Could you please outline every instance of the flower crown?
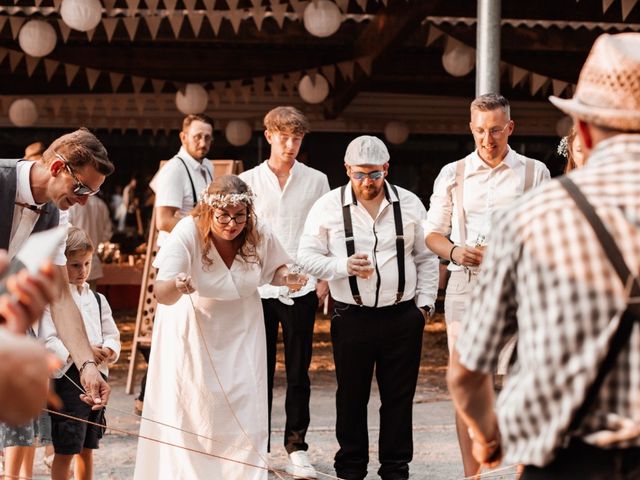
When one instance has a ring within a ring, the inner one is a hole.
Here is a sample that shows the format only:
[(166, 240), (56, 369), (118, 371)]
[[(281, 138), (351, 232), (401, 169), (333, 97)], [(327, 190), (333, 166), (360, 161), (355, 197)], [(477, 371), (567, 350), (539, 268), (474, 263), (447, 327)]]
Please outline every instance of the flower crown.
[(566, 158), (568, 158), (568, 137), (564, 136), (561, 140), (557, 148), (557, 154)]
[(248, 206), (252, 206), (255, 195), (250, 189), (244, 193), (214, 194), (208, 193), (206, 187), (201, 194), (200, 203), (216, 208), (224, 208), (228, 206), (234, 206), (243, 203)]

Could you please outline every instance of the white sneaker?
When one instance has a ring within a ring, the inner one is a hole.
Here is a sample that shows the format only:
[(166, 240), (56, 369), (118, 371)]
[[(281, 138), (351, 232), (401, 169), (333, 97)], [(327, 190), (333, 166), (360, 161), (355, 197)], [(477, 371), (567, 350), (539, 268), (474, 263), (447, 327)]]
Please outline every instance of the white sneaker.
[(317, 479), (317, 475), (316, 471), (310, 462), (306, 451), (302, 450), (298, 450), (289, 454), (290, 463), (286, 464), (286, 472), (297, 479)]

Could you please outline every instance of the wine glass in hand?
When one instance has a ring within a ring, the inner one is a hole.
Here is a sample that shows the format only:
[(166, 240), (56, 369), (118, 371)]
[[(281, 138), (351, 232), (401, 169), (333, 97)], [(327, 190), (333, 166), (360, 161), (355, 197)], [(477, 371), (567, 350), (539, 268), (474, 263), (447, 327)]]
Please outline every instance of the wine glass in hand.
[(302, 267), (296, 264), (295, 264), (290, 267), (288, 273), (284, 276), (285, 283), (289, 290), (289, 293), (294, 293), (300, 290), (306, 284), (308, 280), (308, 276), (302, 273)]

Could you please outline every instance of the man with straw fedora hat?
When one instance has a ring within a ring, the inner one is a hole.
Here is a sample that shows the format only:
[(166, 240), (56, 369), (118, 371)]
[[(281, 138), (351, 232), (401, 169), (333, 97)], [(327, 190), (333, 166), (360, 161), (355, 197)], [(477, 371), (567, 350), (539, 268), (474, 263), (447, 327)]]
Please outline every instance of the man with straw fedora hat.
[[(596, 40), (581, 72), (573, 99), (550, 98), (551, 102), (573, 118), (590, 161), (586, 167), (540, 187), (495, 218), (493, 229), (494, 241), (487, 248), (477, 286), (465, 318), (447, 380), (459, 413), (466, 421), (472, 438), (474, 456), (482, 463), (493, 467), (504, 458), (505, 464), (524, 463), (524, 479), (561, 479), (640, 478), (640, 283), (637, 276), (640, 263), (640, 33), (626, 33), (615, 35), (604, 34)], [(518, 333), (518, 366), (505, 384), (494, 412), (494, 396), (491, 379), (501, 347), (514, 332)]]

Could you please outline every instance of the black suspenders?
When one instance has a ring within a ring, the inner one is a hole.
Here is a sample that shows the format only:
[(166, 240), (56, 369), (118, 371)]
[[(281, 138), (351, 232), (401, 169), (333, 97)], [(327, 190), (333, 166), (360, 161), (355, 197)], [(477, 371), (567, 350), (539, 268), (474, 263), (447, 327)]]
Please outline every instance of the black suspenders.
[[(396, 202), (392, 202), (396, 237), (396, 252), (398, 271), (398, 286), (395, 304), (399, 303), (404, 295), (405, 285), (405, 274), (404, 239), (401, 209), (398, 192), (395, 186), (389, 184), (398, 199)], [(345, 205), (345, 201), (346, 185), (341, 187), (341, 196), (346, 248), (348, 257), (352, 256), (355, 252), (355, 243), (350, 208), (350, 204)], [(362, 301), (357, 282), (357, 276), (351, 274), (348, 278), (352, 295), (356, 304), (362, 306)], [(391, 200), (389, 195), (385, 183), (385, 194), (388, 200)], [(352, 190), (352, 198), (356, 197)]]
[[(198, 199), (194, 183), (190, 172), (188, 167), (185, 162), (181, 157), (177, 156), (176, 156), (182, 163), (188, 175), (192, 190), (194, 208), (197, 203)], [(210, 172), (203, 166), (209, 175), (212, 181), (212, 178)]]

